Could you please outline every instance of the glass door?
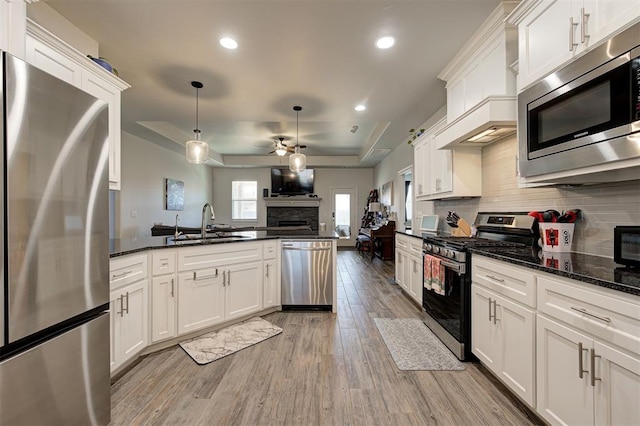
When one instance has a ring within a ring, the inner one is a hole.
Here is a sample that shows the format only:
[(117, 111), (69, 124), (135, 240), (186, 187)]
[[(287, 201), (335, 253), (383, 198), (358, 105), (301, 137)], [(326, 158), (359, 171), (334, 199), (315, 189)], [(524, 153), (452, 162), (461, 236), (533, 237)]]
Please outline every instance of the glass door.
[(356, 196), (355, 188), (332, 188), (332, 222), (333, 230), (339, 235), (338, 246), (354, 246), (357, 233), (357, 228), (355, 228), (356, 220), (355, 216), (356, 212), (355, 204)]

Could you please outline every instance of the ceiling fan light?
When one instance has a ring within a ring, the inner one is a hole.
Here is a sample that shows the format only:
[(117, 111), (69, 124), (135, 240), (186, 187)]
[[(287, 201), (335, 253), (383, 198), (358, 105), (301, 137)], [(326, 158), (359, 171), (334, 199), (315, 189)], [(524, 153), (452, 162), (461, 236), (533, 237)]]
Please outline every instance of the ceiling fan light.
[(187, 162), (194, 164), (206, 164), (208, 160), (209, 154), (209, 148), (207, 143), (203, 141), (199, 140), (190, 140), (186, 142), (186, 152)]
[(275, 153), (279, 156), (284, 156), (287, 154), (287, 150), (286, 147), (285, 147), (280, 146), (275, 149)]

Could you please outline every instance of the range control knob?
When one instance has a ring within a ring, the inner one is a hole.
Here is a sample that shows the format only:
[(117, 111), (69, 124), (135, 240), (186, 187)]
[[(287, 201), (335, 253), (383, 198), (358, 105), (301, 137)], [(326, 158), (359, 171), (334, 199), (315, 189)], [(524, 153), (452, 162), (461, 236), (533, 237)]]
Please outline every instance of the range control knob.
[(426, 251), (431, 251), (432, 249), (432, 245), (430, 244), (425, 244), (424, 247)]
[(433, 247), (433, 253), (437, 253), (436, 254), (440, 253), (440, 248), (438, 247)]

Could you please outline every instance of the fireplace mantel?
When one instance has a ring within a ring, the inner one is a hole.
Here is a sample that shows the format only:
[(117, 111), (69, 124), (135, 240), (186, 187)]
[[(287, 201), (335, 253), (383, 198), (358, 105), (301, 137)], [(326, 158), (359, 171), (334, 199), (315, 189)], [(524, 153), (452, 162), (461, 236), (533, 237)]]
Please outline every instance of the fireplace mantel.
[(319, 207), (322, 198), (310, 197), (266, 197), (262, 199), (264, 200), (267, 207)]

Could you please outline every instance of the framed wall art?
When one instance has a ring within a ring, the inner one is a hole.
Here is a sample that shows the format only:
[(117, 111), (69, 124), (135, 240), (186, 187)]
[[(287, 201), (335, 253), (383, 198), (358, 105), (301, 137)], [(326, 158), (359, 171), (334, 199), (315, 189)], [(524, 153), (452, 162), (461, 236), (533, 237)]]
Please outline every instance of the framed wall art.
[(180, 211), (184, 210), (184, 183), (185, 182), (173, 179), (167, 178), (165, 180), (165, 209), (168, 210)]
[(380, 202), (384, 205), (388, 206), (392, 205), (393, 195), (392, 193), (393, 189), (393, 181), (390, 181), (382, 185), (380, 193)]

